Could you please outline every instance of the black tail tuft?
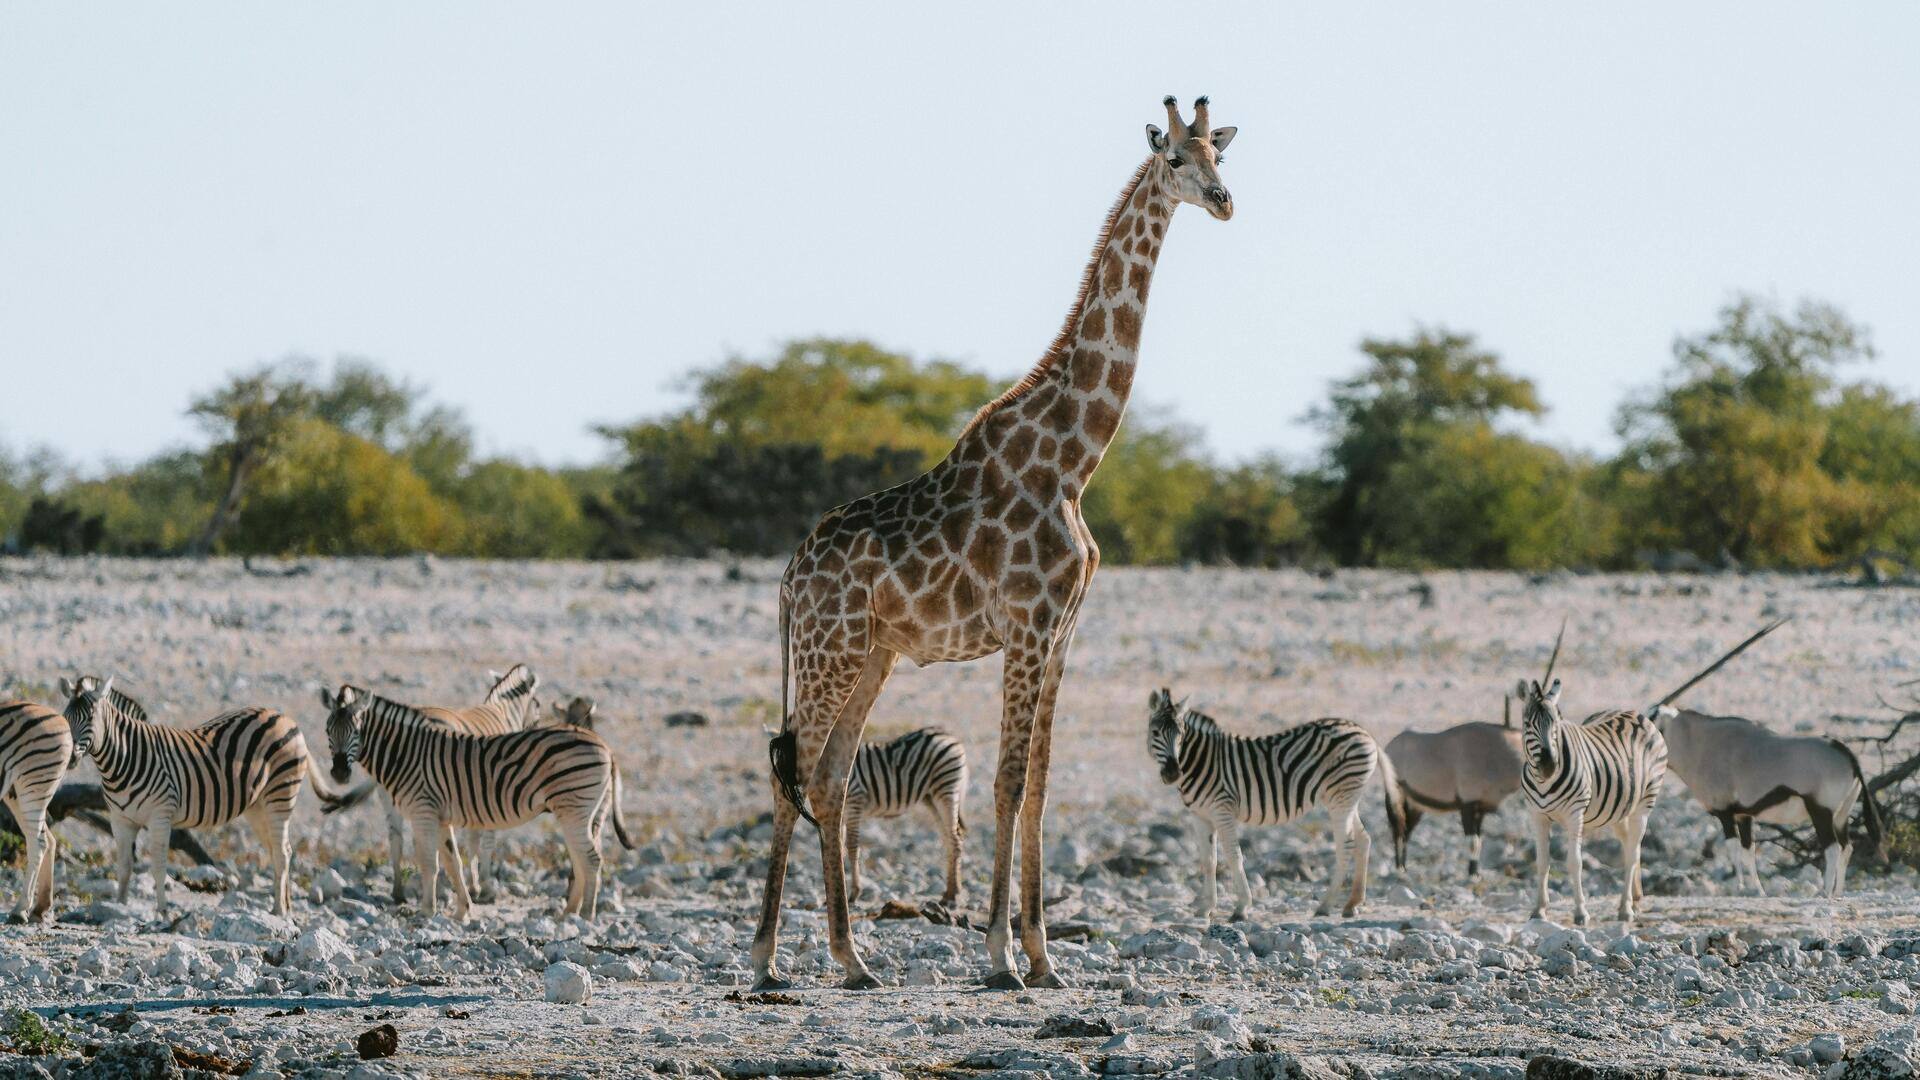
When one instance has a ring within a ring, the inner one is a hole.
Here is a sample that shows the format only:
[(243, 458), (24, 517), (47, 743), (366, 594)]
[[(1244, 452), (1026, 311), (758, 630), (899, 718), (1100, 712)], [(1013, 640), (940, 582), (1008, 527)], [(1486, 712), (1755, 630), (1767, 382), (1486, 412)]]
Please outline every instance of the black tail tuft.
[(797, 737), (791, 730), (784, 730), (769, 740), (769, 755), (773, 776), (780, 792), (795, 808), (803, 819), (818, 828), (819, 824), (807, 805), (805, 794), (800, 788)]
[(329, 815), (350, 809), (365, 801), (373, 792), (375, 786), (371, 781), (339, 794), (321, 791), (316, 784), (315, 791), (322, 804), (321, 811), (324, 815)]
[[(1856, 780), (1861, 786), (1861, 796), (1863, 816), (1871, 852), (1878, 861), (1886, 862), (1888, 855), (1883, 818), (1873, 799), (1873, 794), (1857, 758), (1852, 749), (1837, 739), (1829, 739), (1847, 757)], [(1838, 823), (1840, 829), (1845, 830), (1845, 823)]]

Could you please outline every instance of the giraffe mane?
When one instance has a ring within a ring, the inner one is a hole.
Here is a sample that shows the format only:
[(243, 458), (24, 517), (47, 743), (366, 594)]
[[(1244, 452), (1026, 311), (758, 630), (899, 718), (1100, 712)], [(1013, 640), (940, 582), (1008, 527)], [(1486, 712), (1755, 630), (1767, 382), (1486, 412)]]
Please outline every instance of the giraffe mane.
[(1079, 289), (1060, 330), (1037, 363), (1019, 380), (979, 410), (960, 433), (961, 440), (972, 433), (1003, 407), (1018, 399), (1046, 379), (1070, 352), (1070, 347), (1098, 272), (1099, 262), (1109, 243), (1113, 227), (1154, 164), (1154, 157), (1150, 156), (1138, 168), (1120, 193), (1101, 227), (1084, 271)]

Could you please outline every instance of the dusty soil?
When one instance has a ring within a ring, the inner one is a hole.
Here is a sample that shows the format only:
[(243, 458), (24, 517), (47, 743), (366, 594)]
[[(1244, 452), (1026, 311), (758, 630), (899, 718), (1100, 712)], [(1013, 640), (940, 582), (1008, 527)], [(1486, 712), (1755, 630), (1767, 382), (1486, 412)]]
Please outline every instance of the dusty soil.
[[(1535, 1053), (1712, 1075), (1788, 1075), (1867, 1068), (1914, 1049), (1912, 979), (1920, 975), (1920, 882), (1857, 865), (1843, 901), (1816, 900), (1817, 870), (1774, 869), (1767, 898), (1730, 896), (1731, 877), (1701, 850), (1716, 830), (1673, 780), (1655, 815), (1644, 917), (1631, 929), (1614, 922), (1616, 845), (1590, 842), (1587, 882), (1597, 922), (1581, 931), (1527, 920), (1531, 848), (1517, 802), (1490, 821), (1486, 872), (1464, 883), (1464, 846), (1451, 819), (1423, 823), (1408, 876), (1390, 876), (1379, 800), (1369, 799), (1374, 902), (1354, 921), (1310, 917), (1329, 857), (1323, 820), (1251, 832), (1245, 842), (1257, 900), (1249, 922), (1209, 925), (1192, 913), (1199, 843), (1174, 793), (1160, 785), (1145, 751), (1145, 693), (1163, 683), (1243, 732), (1322, 715), (1351, 716), (1381, 733), (1500, 716), (1502, 690), (1541, 668), (1563, 614), (1571, 621), (1561, 665), (1570, 713), (1648, 704), (1769, 618), (1794, 620), (1686, 700), (1787, 728), (1855, 734), (1897, 684), (1920, 676), (1920, 591), (1849, 589), (1815, 576), (1684, 577), (1106, 570), (1089, 600), (1060, 704), (1049, 825), (1049, 891), (1057, 962), (1076, 988), (997, 996), (974, 988), (985, 962), (980, 934), (919, 919), (860, 920), (857, 935), (888, 990), (844, 993), (825, 951), (817, 859), (804, 832), (790, 885), (783, 955), (801, 987), (787, 999), (741, 997), (764, 863), (769, 802), (761, 727), (777, 719), (776, 563), (674, 562), (604, 565), (321, 561), (294, 578), (253, 577), (234, 562), (0, 561), (0, 695), (51, 702), (60, 675), (112, 672), (161, 719), (185, 725), (237, 704), (267, 703), (296, 715), (323, 751), (318, 687), (350, 680), (420, 703), (477, 701), (488, 669), (525, 659), (542, 674), (544, 698), (589, 694), (622, 760), (639, 851), (617, 851), (595, 922), (559, 920), (560, 846), (538, 825), (506, 838), (500, 899), (462, 926), (389, 905), (384, 826), (372, 810), (326, 820), (303, 798), (293, 922), (266, 916), (267, 886), (243, 829), (208, 836), (227, 872), (193, 871), (176, 858), (175, 910), (156, 912), (142, 874), (130, 904), (114, 905), (102, 838), (71, 821), (53, 924), (0, 929), (0, 1045), (25, 1007), (80, 1045), (153, 1038), (269, 1075), (519, 1075), (953, 1073), (1275, 1075), (1518, 1076)], [(963, 736), (975, 766), (967, 807), (969, 901), (985, 895), (999, 661), (900, 671), (873, 715), (870, 736), (938, 723)], [(873, 826), (861, 913), (939, 893), (939, 845), (922, 818)], [(399, 1030), (399, 1054), (361, 1064), (354, 1040), (382, 1022)], [(592, 980), (585, 1005), (544, 999), (572, 961)], [(711, 718), (707, 727), (665, 727), (665, 715), (692, 709)], [(1565, 922), (1570, 906), (1556, 870), (1554, 917)], [(11, 905), (17, 866), (0, 875), (0, 901)]]

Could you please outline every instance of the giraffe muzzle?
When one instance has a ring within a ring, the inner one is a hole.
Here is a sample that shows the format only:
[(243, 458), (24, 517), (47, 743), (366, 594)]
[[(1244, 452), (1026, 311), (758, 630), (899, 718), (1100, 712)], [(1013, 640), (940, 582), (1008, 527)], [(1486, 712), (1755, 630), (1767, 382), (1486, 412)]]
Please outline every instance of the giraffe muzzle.
[(1225, 221), (1231, 219), (1233, 212), (1232, 198), (1227, 189), (1219, 185), (1213, 185), (1206, 190), (1207, 208), (1214, 218)]

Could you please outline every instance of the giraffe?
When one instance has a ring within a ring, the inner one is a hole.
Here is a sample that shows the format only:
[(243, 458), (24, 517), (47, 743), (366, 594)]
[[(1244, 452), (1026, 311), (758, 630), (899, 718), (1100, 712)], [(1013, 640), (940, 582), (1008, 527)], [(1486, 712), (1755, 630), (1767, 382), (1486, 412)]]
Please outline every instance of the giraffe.
[[(1147, 124), (1150, 157), (1134, 171), (1103, 225), (1063, 328), (1032, 370), (973, 417), (946, 458), (920, 477), (829, 510), (794, 553), (780, 583), (783, 729), (769, 744), (775, 799), (774, 833), (759, 928), (751, 951), (758, 990), (791, 986), (777, 971), (777, 935), (789, 847), (798, 816), (815, 823), (821, 842), (831, 955), (845, 969), (848, 990), (879, 987), (852, 942), (845, 889), (843, 815), (848, 776), (869, 713), (900, 656), (923, 666), (1004, 653), (1002, 738), (994, 785), (996, 827), (987, 943), (992, 990), (1064, 986), (1048, 958), (1042, 902), (1042, 829), (1056, 698), (1083, 598), (1100, 560), (1080, 510), (1081, 494), (1118, 429), (1133, 381), (1144, 309), (1157, 258), (1177, 204), (1192, 202), (1224, 222), (1234, 210), (1217, 165), (1236, 128), (1209, 129), (1208, 98), (1197, 98), (1190, 126), (1171, 95), (1164, 100), (1170, 130)], [(1010, 883), (1016, 822), (1021, 846), (1021, 944), (1030, 965), (1024, 980), (1015, 970), (1010, 927)]]

